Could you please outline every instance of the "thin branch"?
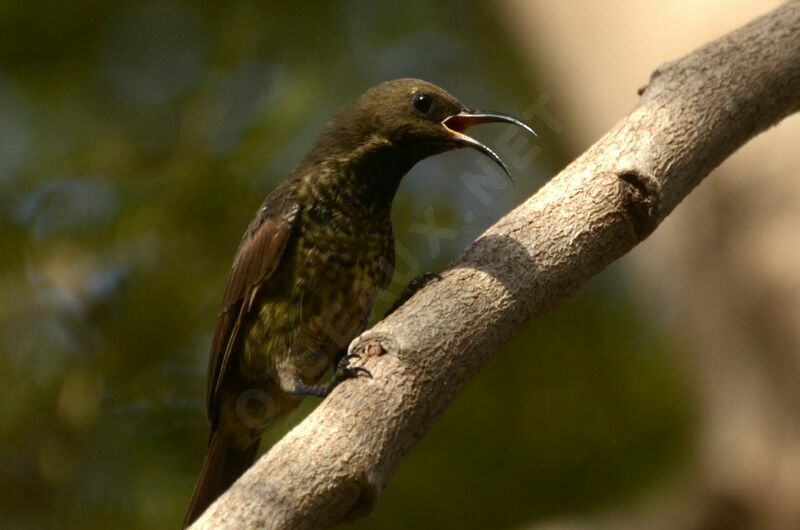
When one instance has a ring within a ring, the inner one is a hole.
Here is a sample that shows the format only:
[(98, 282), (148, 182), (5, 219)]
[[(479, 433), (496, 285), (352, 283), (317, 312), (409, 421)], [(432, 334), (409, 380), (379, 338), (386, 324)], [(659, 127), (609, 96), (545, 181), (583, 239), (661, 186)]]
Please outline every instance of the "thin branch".
[(366, 354), (365, 365), (375, 378), (354, 380), (341, 385), (305, 420), (281, 440), (197, 521), (193, 528), (261, 528), (314, 529), (327, 528), (368, 514), (399, 465), (464, 385), (499, 348), (538, 315), (559, 305), (594, 275), (642, 241), (711, 170), (752, 137), (800, 108), (800, 2), (791, 2), (677, 61), (660, 66), (643, 92), (639, 107), (532, 197), (490, 228), (438, 280), (428, 285), (400, 309), (355, 340), (350, 349)]

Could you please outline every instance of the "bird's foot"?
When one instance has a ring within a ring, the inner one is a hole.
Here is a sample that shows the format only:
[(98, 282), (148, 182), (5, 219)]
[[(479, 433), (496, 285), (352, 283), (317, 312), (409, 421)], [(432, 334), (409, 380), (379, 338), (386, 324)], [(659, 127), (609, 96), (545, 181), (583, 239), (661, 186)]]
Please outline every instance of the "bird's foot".
[(345, 380), (362, 376), (372, 378), (372, 374), (366, 368), (358, 366), (350, 366), (350, 361), (361, 358), (359, 354), (355, 353), (349, 353), (343, 357), (337, 364), (333, 376), (328, 382), (317, 385), (310, 385), (296, 384), (293, 389), (292, 393), (296, 395), (302, 395), (315, 396), (320, 398), (324, 398), (336, 387)]
[(337, 384), (347, 379), (363, 376), (370, 378), (372, 378), (371, 372), (367, 369), (361, 366), (351, 366), (349, 361), (356, 360), (360, 360), (361, 356), (356, 353), (348, 353), (337, 363), (336, 370), (334, 374), (333, 381)]
[(396, 301), (384, 315), (384, 319), (391, 314), (406, 302), (421, 289), (433, 281), (442, 279), (442, 277), (439, 273), (433, 272), (428, 272), (419, 275), (410, 281), (405, 288)]

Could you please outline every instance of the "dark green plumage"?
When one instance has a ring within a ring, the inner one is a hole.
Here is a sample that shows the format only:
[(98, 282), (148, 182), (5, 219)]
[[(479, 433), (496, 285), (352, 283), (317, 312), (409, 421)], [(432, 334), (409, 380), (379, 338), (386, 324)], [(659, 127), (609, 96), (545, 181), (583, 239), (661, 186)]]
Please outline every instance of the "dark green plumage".
[(243, 238), (234, 261), (213, 341), (209, 368), (207, 412), (211, 426), (208, 452), (184, 523), (188, 525), (254, 461), (262, 431), (297, 406), (305, 394), (323, 395), (341, 380), (357, 372), (341, 365), (330, 383), (321, 386), (320, 379), (343, 357), (348, 343), (364, 329), (378, 293), (390, 283), (394, 265), (394, 245), (391, 222), (391, 204), (402, 177), (418, 160), (457, 147), (473, 147), (500, 161), (494, 153), (461, 132), (472, 124), (490, 121), (519, 122), (507, 116), (470, 111), (443, 90), (421, 80), (402, 79), (375, 86), (331, 121), (310, 151), (288, 178), (267, 197)]

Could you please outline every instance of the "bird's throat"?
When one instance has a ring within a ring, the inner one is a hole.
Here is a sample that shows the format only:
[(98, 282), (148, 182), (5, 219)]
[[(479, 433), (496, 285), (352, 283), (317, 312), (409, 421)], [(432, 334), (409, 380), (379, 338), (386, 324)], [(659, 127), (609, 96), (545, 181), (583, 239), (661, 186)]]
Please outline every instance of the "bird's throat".
[(315, 193), (335, 199), (340, 198), (348, 204), (348, 208), (390, 208), (402, 178), (417, 161), (407, 153), (386, 142), (380, 141), (371, 141), (350, 152), (327, 159), (318, 164), (313, 176)]

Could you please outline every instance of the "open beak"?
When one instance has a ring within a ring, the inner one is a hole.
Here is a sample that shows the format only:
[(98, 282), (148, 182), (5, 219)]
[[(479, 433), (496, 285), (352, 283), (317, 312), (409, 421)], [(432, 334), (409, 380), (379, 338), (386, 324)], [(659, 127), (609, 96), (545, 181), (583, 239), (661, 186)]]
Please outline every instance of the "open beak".
[(461, 146), (473, 148), (489, 157), (500, 166), (510, 179), (513, 180), (507, 167), (500, 157), (490, 148), (463, 133), (471, 126), (484, 123), (495, 123), (500, 122), (513, 124), (536, 136), (538, 136), (532, 128), (520, 120), (512, 116), (496, 112), (488, 112), (465, 109), (459, 113), (444, 119), (441, 123), (454, 137), (455, 142)]

